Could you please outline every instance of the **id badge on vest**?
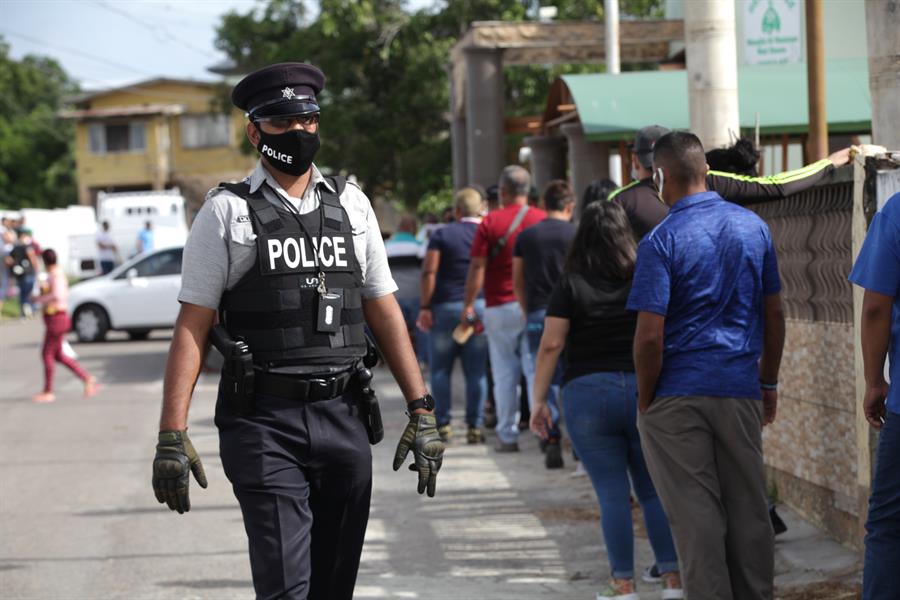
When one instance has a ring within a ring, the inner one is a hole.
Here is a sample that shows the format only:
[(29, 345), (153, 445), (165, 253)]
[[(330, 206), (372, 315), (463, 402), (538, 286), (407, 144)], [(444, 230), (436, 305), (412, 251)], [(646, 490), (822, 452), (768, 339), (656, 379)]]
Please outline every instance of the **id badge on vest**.
[(341, 318), (341, 312), (343, 305), (343, 289), (337, 289), (318, 294), (318, 304), (317, 331), (324, 333), (335, 333), (340, 330)]

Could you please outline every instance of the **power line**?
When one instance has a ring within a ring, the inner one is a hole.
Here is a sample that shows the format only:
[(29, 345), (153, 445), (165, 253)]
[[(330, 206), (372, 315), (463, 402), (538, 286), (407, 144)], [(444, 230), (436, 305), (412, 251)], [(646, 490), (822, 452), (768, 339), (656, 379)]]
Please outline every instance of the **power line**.
[(132, 72), (142, 73), (151, 76), (157, 76), (157, 74), (144, 71), (133, 66), (115, 62), (103, 57), (97, 56), (78, 49), (60, 45), (35, 38), (19, 33), (0, 30), (0, 34), (18, 38), (42, 46), (81, 56), (88, 59), (111, 66), (115, 68)]
[[(37, 45), (72, 53), (119, 69), (126, 70), (131, 73), (140, 73), (154, 78), (169, 79), (158, 74), (140, 70), (133, 67), (118, 63), (75, 49), (48, 42), (22, 34), (4, 31), (0, 31), (0, 34), (19, 38)], [(127, 84), (120, 86), (108, 86), (104, 89), (91, 90), (84, 93), (91, 94), (114, 90), (120, 93), (171, 99), (173, 95), (151, 90), (132, 91), (127, 88), (135, 84)], [(177, 95), (182, 98), (208, 99), (208, 95), (187, 93)], [(77, 79), (106, 84), (103, 81), (87, 77), (78, 77)], [(214, 82), (196, 81), (201, 85)], [(191, 80), (183, 79), (183, 81), (190, 82)]]
[[(118, 15), (148, 30), (156, 36), (158, 41), (163, 41), (168, 40), (179, 44), (193, 51), (212, 59), (219, 58), (214, 54), (195, 46), (170, 32), (164, 25), (148, 23), (121, 9), (113, 6), (103, 1), (95, 0), (94, 4), (108, 11)], [(162, 36), (161, 40), (158, 36)]]

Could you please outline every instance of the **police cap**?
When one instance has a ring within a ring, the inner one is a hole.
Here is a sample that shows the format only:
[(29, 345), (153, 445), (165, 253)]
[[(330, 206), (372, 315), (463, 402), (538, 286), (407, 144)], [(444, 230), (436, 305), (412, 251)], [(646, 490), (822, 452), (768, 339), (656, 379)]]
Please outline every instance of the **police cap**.
[(232, 90), (232, 101), (235, 106), (247, 112), (251, 119), (258, 117), (289, 116), (316, 112), (320, 110), (316, 97), (325, 87), (325, 77), (320, 69), (310, 64), (291, 62), (270, 65), (248, 74)]

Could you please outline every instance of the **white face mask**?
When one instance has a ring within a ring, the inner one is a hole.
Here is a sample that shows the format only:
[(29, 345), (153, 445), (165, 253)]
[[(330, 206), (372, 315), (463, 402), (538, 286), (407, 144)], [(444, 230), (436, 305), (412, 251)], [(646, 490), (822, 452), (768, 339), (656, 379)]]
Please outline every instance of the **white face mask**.
[(637, 181), (641, 179), (640, 175), (635, 167), (631, 167), (631, 173), (630, 173), (632, 181)]
[(664, 179), (664, 172), (661, 167), (657, 167), (656, 171), (654, 172), (653, 179), (656, 185), (658, 190), (658, 194), (661, 201), (665, 202), (663, 195)]

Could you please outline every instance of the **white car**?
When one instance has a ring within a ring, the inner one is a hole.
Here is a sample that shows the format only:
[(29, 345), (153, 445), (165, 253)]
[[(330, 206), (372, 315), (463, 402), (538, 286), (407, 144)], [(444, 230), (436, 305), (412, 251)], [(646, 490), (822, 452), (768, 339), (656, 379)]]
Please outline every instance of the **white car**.
[(142, 254), (127, 261), (108, 274), (96, 277), (73, 285), (70, 290), (69, 308), (74, 330), (81, 342), (102, 341), (110, 330), (125, 330), (131, 339), (145, 339), (152, 329), (168, 329), (174, 326), (180, 308), (177, 297), (181, 284), (181, 271), (183, 247), (171, 247)]

